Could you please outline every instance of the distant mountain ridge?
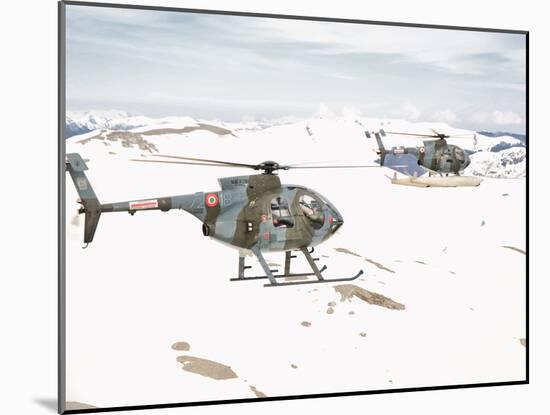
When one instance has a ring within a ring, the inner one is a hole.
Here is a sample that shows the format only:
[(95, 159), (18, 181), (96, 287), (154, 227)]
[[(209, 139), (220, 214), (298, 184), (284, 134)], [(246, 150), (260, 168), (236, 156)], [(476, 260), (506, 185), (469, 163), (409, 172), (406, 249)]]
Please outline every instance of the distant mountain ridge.
[[(472, 135), (465, 138), (448, 138), (449, 143), (459, 145), (469, 154), (472, 162), (464, 173), (492, 177), (524, 177), (526, 170), (526, 150), (525, 137), (519, 134), (477, 132), (456, 128), (444, 123), (413, 122), (397, 119), (381, 119), (351, 115), (337, 116), (333, 115), (299, 119), (292, 118), (269, 121), (224, 122), (217, 120), (197, 120), (187, 116), (157, 118), (135, 116), (123, 111), (105, 111), (68, 112), (66, 118), (66, 136), (81, 144), (100, 142), (105, 149), (118, 142), (127, 149), (134, 147), (154, 153), (158, 141), (170, 137), (199, 137), (201, 142), (208, 138), (213, 145), (224, 144), (218, 138), (234, 137), (240, 140), (269, 140), (264, 143), (278, 143), (274, 148), (294, 148), (297, 140), (307, 146), (326, 146), (342, 150), (342, 158), (352, 158), (357, 155), (365, 154), (366, 160), (370, 159), (370, 152), (377, 150), (376, 142), (365, 138), (364, 131), (375, 131), (381, 129), (424, 134), (432, 128), (450, 135)], [(409, 156), (387, 157), (386, 166), (404, 165), (403, 173), (422, 175), (425, 171), (417, 166), (415, 157)], [(407, 145), (418, 146), (423, 144), (421, 138), (403, 138), (388, 133), (384, 140), (385, 147)], [(333, 145), (346, 141), (345, 145)], [(185, 146), (188, 141), (178, 142)]]
[(509, 136), (515, 138), (519, 140), (524, 144), (526, 144), (526, 135), (516, 133), (504, 132), (494, 132), (482, 131), (478, 131), (479, 134), (490, 137), (494, 137)]

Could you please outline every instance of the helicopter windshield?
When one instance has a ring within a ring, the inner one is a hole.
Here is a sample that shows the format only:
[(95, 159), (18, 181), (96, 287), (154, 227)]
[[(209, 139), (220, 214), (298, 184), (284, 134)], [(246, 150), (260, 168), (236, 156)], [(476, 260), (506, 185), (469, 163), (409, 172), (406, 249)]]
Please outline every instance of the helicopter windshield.
[(286, 228), (294, 226), (294, 222), (291, 216), (287, 199), (283, 197), (275, 197), (271, 202), (272, 219), (274, 227), (282, 227)]
[(325, 216), (323, 211), (321, 202), (316, 199), (308, 194), (302, 194), (299, 199), (299, 204), (303, 214), (307, 218), (314, 229), (317, 230), (322, 228), (324, 224), (325, 220)]

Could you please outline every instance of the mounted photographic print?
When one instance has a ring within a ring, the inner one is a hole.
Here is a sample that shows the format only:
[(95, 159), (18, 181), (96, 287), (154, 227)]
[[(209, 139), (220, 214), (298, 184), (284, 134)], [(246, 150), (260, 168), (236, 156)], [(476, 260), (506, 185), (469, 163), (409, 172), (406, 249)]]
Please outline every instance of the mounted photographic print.
[(60, 79), (59, 114), (60, 262), (59, 411), (68, 413), (327, 396), (527, 383), (527, 78), (528, 32), (518, 31), (90, 3), (60, 2)]

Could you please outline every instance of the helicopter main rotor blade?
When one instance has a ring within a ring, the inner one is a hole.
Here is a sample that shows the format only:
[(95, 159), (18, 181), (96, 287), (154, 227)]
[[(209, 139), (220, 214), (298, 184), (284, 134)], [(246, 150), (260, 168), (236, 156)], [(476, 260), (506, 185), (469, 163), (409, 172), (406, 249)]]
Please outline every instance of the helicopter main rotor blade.
[(438, 135), (433, 135), (435, 134), (430, 135), (426, 134), (405, 133), (399, 132), (390, 132), (386, 131), (386, 134), (405, 135), (409, 136), (422, 137), (438, 138), (440, 136)]
[(137, 162), (158, 163), (172, 164), (189, 165), (206, 166), (215, 167), (230, 167), (237, 168), (242, 167), (244, 166), (236, 165), (213, 164), (211, 163), (199, 163), (179, 161), (157, 160), (135, 159), (130, 159), (128, 160)]
[(322, 163), (333, 163), (340, 162), (338, 163), (347, 162), (344, 160), (328, 160), (324, 161), (318, 161), (300, 162), (288, 164), (285, 166), (291, 167), (291, 168), (295, 166), (302, 166), (315, 164)]
[(286, 170), (291, 169), (321, 169), (340, 168), (380, 168), (380, 166), (376, 165), (341, 165), (339, 166), (284, 166)]
[(401, 132), (386, 132), (386, 134), (404, 135), (408, 136), (421, 137), (440, 138), (444, 139), (449, 138), (475, 138), (475, 134), (465, 134), (449, 135), (437, 133), (437, 131), (433, 130), (435, 134), (430, 135), (428, 134), (403, 133)]
[(471, 139), (475, 138), (476, 134), (472, 134), (474, 133), (470, 134), (466, 134), (452, 135), (447, 136), (447, 138), (458, 138)]
[(213, 163), (209, 165), (219, 165), (224, 166), (241, 167), (251, 168), (255, 169), (258, 168), (258, 165), (250, 164), (239, 163), (224, 161), (204, 159), (188, 157), (168, 155), (158, 154), (154, 154), (151, 156), (160, 157), (178, 159), (185, 160), (202, 162), (209, 163)]

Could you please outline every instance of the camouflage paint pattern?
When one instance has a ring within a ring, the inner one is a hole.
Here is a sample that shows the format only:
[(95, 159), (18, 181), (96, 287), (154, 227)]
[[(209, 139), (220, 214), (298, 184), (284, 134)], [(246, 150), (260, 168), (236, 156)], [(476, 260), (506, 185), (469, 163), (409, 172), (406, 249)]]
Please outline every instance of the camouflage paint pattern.
[[(386, 154), (396, 155), (409, 154), (417, 157), (417, 164), (435, 172), (442, 173), (453, 173), (457, 175), (467, 167), (471, 161), (467, 153), (461, 148), (455, 145), (448, 144), (445, 139), (429, 140), (423, 141), (424, 145), (421, 147), (393, 147), (388, 150), (385, 149), (379, 132), (374, 133), (379, 149), (378, 153), (380, 156), (380, 165), (384, 164)], [(366, 132), (367, 139), (371, 135)]]
[(168, 211), (174, 209), (183, 210), (193, 215), (202, 222), (204, 235), (238, 248), (256, 251), (287, 251), (316, 246), (334, 234), (343, 225), (343, 218), (336, 208), (325, 198), (313, 190), (298, 185), (282, 185), (278, 176), (274, 174), (262, 174), (230, 177), (219, 179), (221, 190), (182, 195), (100, 204), (84, 172), (87, 168), (79, 154), (67, 154), (66, 165), (80, 197), (82, 206), (80, 213), (86, 213), (84, 243), (92, 242), (100, 213), (127, 212), (133, 215), (138, 211), (155, 210)]

